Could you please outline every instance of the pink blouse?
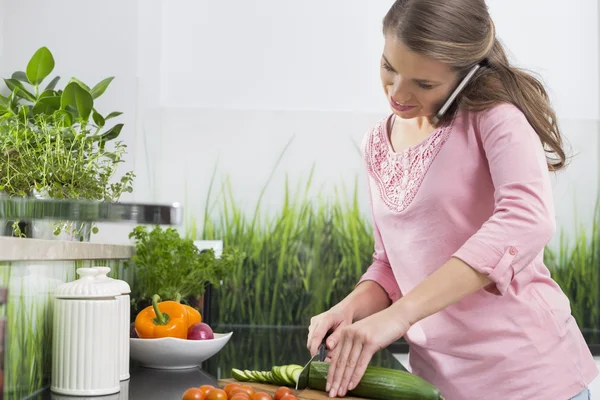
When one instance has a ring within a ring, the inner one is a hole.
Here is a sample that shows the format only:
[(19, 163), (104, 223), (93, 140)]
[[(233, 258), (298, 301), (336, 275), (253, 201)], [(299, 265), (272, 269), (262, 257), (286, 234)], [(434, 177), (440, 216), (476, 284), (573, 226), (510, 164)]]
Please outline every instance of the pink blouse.
[(390, 143), (388, 126), (391, 116), (376, 124), (363, 140), (363, 155), (368, 173), (370, 200), (375, 238), (374, 261), (360, 281), (373, 280), (383, 287), (393, 302), (409, 292), (452, 257), (459, 258), (476, 270), (488, 275), (494, 284), (415, 324), (404, 336), (410, 346), (410, 365), (413, 372), (438, 387), (446, 400), (567, 400), (582, 391), (598, 375), (598, 369), (570, 310), (569, 300), (553, 280), (543, 261), (543, 250), (555, 231), (554, 210), (551, 185), (544, 152), (538, 136), (519, 109), (504, 103), (484, 112), (459, 111), (451, 126), (440, 128), (422, 142), (401, 152), (394, 152)]

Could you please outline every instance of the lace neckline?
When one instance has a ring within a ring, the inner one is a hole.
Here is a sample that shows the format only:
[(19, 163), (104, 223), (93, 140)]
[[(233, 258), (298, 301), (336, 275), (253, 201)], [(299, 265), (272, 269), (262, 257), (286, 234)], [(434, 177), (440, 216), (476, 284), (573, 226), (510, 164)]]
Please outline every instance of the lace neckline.
[(420, 147), (425, 146), (430, 139), (439, 131), (444, 127), (439, 127), (435, 129), (426, 137), (417, 143), (413, 145), (409, 146), (405, 148), (400, 151), (396, 151), (393, 147), (391, 138), (393, 126), (396, 116), (392, 114), (388, 116), (385, 122), (383, 134), (388, 150), (391, 155), (396, 157), (400, 157), (404, 156), (404, 153), (410, 153), (416, 151)]
[(439, 127), (422, 141), (399, 152), (395, 152), (391, 144), (389, 127), (392, 115), (378, 124), (369, 136), (365, 153), (368, 170), (376, 183), (381, 199), (391, 211), (402, 212), (412, 203), (421, 185), (430, 166), (446, 141), (447, 141), (453, 125)]

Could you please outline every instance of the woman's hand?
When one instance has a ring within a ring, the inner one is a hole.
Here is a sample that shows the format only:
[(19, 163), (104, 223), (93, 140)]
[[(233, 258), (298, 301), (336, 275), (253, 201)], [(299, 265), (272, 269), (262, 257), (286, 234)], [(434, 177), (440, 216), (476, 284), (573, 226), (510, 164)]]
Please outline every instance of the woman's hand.
[(315, 355), (318, 351), (323, 339), (330, 330), (332, 332), (327, 341), (327, 345), (330, 355), (335, 346), (335, 344), (338, 340), (342, 328), (351, 324), (353, 320), (353, 312), (350, 307), (340, 304), (332, 308), (326, 312), (320, 314), (312, 318), (310, 323), (307, 344), (311, 357)]
[(354, 389), (360, 381), (373, 355), (378, 351), (386, 347), (403, 336), (410, 327), (408, 320), (397, 314), (394, 308), (389, 308), (353, 324), (342, 327), (339, 331), (339, 343), (335, 339), (327, 339), (333, 341), (334, 349), (331, 355), (331, 362), (328, 374), (326, 390), (330, 397), (343, 396), (350, 390)]

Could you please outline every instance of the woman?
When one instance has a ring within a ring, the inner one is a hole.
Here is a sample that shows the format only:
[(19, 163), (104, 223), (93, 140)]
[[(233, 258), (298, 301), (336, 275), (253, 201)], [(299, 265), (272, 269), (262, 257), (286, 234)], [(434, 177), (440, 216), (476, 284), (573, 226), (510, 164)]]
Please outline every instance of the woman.
[[(543, 263), (543, 249), (556, 231), (549, 172), (563, 169), (566, 159), (556, 118), (543, 87), (534, 77), (511, 66), (498, 40), (484, 0), (396, 0), (384, 20), (385, 43), (381, 63), (381, 79), (393, 113), (373, 127), (363, 141), (363, 156), (368, 175), (375, 239), (374, 260), (353, 292), (335, 307), (311, 320), (307, 345), (314, 356), (327, 331), (334, 331), (326, 341), (331, 364), (327, 387), (331, 397), (343, 396), (357, 385), (374, 353), (404, 336), (410, 346), (410, 363), (413, 372), (438, 387), (446, 400), (517, 399), (561, 400), (590, 398), (587, 387), (599, 372), (571, 312), (569, 302)], [(442, 117), (437, 113), (456, 88), (461, 91)]]

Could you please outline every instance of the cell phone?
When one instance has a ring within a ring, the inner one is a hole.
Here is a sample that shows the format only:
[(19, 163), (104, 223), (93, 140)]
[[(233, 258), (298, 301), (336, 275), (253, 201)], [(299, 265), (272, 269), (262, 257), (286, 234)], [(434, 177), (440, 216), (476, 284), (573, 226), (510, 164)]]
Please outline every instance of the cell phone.
[(463, 79), (451, 94), (439, 110), (432, 120), (433, 125), (437, 125), (443, 116), (455, 100), (456, 98), (469, 82), (477, 71), (481, 68), (480, 64), (475, 65)]

